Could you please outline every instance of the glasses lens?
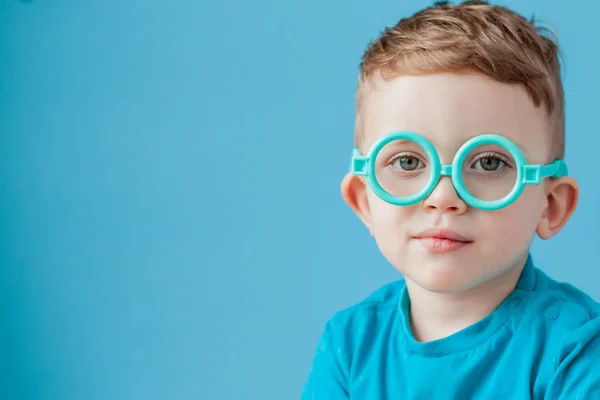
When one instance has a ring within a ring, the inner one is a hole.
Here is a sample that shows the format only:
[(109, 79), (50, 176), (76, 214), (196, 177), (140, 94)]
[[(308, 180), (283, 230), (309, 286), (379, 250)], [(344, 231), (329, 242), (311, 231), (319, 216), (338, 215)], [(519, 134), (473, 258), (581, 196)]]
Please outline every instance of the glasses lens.
[(508, 195), (515, 185), (517, 177), (517, 168), (516, 163), (510, 152), (501, 146), (495, 145), (483, 145), (475, 148), (468, 154), (463, 163), (461, 170), (463, 182), (466, 189), (471, 195), (481, 200), (488, 201), (493, 201), (501, 199)]
[(375, 175), (376, 179), (382, 188), (388, 193), (393, 196), (400, 197), (405, 197), (414, 195), (421, 191), (427, 184), (429, 180), (431, 171), (427, 154), (423, 148), (410, 140), (396, 140), (388, 143), (380, 150), (375, 159)]

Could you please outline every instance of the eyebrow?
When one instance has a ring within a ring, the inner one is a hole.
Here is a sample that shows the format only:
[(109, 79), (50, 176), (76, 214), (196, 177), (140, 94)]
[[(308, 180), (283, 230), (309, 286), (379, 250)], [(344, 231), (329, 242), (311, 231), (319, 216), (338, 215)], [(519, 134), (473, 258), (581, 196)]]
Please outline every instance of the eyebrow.
[(527, 148), (520, 143), (521, 142), (515, 141), (511, 139), (516, 146), (520, 149), (523, 154), (523, 155), (526, 159), (527, 160), (529, 152), (528, 152)]
[(522, 145), (522, 143), (513, 139), (509, 138), (505, 135), (497, 132), (498, 131), (486, 131), (488, 130), (484, 131), (484, 132), (469, 136), (465, 141), (465, 142), (475, 137), (479, 136), (483, 134), (493, 134), (505, 137), (515, 144), (521, 151), (527, 162), (531, 161), (527, 158), (530, 154), (526, 147)]

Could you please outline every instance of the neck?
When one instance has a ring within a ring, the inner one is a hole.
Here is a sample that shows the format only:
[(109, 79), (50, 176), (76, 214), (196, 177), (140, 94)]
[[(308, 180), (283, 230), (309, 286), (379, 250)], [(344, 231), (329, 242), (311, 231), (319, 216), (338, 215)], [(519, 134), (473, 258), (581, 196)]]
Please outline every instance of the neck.
[(449, 336), (481, 320), (493, 312), (510, 294), (515, 288), (524, 265), (524, 260), (518, 267), (512, 268), (504, 274), (477, 286), (458, 293), (441, 293), (431, 292), (405, 277), (408, 292), (411, 300), (410, 313), (411, 324), (414, 338), (420, 342), (428, 342)]

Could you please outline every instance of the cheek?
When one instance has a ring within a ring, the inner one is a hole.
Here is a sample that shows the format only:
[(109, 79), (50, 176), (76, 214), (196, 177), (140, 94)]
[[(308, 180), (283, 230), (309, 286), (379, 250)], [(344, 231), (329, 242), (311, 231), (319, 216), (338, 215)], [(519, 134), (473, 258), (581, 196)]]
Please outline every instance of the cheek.
[(493, 212), (487, 213), (484, 221), (481, 221), (481, 225), (486, 232), (488, 236), (493, 237), (493, 242), (500, 244), (505, 250), (528, 246), (534, 235), (535, 231), (543, 210), (543, 192), (536, 190), (526, 190), (519, 199), (510, 206), (504, 209)]
[(532, 235), (535, 230), (535, 228), (541, 217), (545, 206), (545, 194), (543, 186), (529, 186), (524, 190), (522, 194), (512, 207), (508, 207), (507, 211), (514, 215), (513, 219), (518, 219), (522, 221), (521, 225), (530, 231)]
[(395, 233), (400, 234), (407, 231), (409, 218), (412, 213), (412, 207), (399, 207), (385, 202), (371, 192), (367, 194), (371, 216), (373, 230), (377, 237), (391, 237), (395, 236)]
[(397, 268), (407, 263), (409, 252), (403, 251), (406, 243), (407, 237), (411, 230), (410, 226), (411, 218), (414, 212), (414, 207), (401, 207), (392, 205), (383, 201), (373, 194), (372, 196), (368, 196), (369, 205), (371, 212), (372, 233), (376, 243), (383, 256), (387, 259), (389, 263)]

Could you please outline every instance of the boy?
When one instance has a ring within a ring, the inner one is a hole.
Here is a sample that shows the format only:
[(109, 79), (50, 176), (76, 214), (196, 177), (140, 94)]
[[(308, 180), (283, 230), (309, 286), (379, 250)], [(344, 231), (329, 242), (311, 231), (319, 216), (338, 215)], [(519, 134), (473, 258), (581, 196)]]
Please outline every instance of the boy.
[(600, 399), (600, 305), (573, 286), (556, 282), (535, 267), (528, 250), (535, 234), (545, 240), (557, 234), (575, 211), (579, 186), (567, 173), (564, 155), (564, 104), (557, 45), (526, 20), (510, 10), (480, 1), (470, 1), (453, 6), (441, 1), (386, 30), (363, 56), (357, 95), (355, 146), (351, 169), (340, 187), (344, 198), (371, 233), (385, 257), (405, 278), (382, 288), (363, 301), (334, 315), (324, 328), (304, 390), (302, 399), (426, 399)]

